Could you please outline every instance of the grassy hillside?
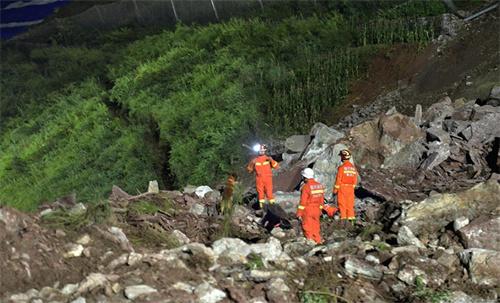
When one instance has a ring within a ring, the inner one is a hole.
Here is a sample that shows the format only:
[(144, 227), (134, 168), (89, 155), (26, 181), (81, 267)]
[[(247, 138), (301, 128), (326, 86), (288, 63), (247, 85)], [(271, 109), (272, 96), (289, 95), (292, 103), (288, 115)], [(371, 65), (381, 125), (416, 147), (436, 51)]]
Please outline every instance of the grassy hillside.
[(162, 180), (164, 186), (180, 186), (186, 184), (213, 184), (235, 167), (247, 160), (240, 144), (260, 138), (305, 131), (316, 121), (329, 121), (322, 113), (337, 106), (347, 94), (350, 81), (362, 75), (370, 55), (382, 47), (396, 43), (425, 44), (436, 35), (434, 22), (424, 22), (417, 17), (438, 15), (446, 10), (440, 1), (380, 2), (358, 2), (332, 1), (316, 13), (299, 16), (291, 4), (286, 16), (273, 18), (268, 15), (247, 19), (234, 19), (228, 22), (203, 26), (178, 25), (175, 29), (147, 34), (147, 30), (123, 29), (80, 41), (54, 38), (52, 45), (26, 49), (4, 46), (2, 52), (0, 122), (0, 203), (13, 205), (23, 209), (34, 209), (38, 203), (75, 191), (80, 200), (88, 201), (107, 193), (113, 183), (130, 191), (143, 190), (149, 179)]

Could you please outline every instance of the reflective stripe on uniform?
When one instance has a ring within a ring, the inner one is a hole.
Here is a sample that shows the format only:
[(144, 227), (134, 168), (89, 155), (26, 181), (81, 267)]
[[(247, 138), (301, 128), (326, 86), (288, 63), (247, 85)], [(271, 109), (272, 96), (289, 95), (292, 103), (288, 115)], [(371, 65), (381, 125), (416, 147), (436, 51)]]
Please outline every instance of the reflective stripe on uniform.
[(300, 205), (299, 204), (298, 209), (303, 210), (305, 209), (305, 206)]
[(269, 203), (273, 204), (271, 203), (275, 203), (275, 199), (271, 199), (270, 198)]
[(312, 189), (311, 194), (317, 194), (324, 193), (324, 190), (313, 190)]
[(333, 186), (338, 189), (339, 188), (341, 187), (338, 185)]
[(323, 209), (323, 205), (320, 205), (319, 208), (322, 209)]
[(259, 199), (260, 204), (261, 203), (265, 202), (265, 199)]
[(272, 165), (273, 168), (277, 166), (279, 164), (276, 162), (275, 161)]

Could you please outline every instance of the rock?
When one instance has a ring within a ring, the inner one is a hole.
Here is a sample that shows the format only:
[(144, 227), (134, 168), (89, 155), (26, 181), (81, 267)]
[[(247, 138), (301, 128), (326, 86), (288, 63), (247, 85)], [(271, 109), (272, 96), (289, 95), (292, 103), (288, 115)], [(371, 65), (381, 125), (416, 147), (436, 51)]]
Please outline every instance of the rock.
[(467, 190), (457, 193), (437, 194), (433, 195), (419, 203), (411, 206), (406, 211), (405, 216), (400, 218), (400, 225), (405, 225), (409, 227), (413, 233), (417, 236), (424, 233), (431, 234), (436, 232), (458, 218), (463, 216), (471, 218), (496, 211), (498, 207), (498, 198), (500, 195), (500, 184), (492, 179), (488, 181), (478, 184)]
[(171, 234), (172, 234), (173, 238), (180, 244), (182, 245), (190, 243), (191, 241), (185, 234), (178, 230), (173, 230)]
[(40, 212), (40, 217), (43, 217), (50, 214), (54, 212), (55, 211), (51, 208), (48, 208)]
[(135, 285), (133, 286), (129, 286), (125, 288), (124, 293), (127, 299), (133, 300), (140, 296), (151, 294), (157, 292), (157, 290), (147, 285)]
[(186, 283), (182, 282), (177, 282), (171, 287), (174, 289), (183, 291), (189, 293), (193, 293), (195, 288), (192, 286)]
[(419, 139), (403, 147), (402, 149), (398, 151), (397, 155), (385, 158), (383, 162), (383, 167), (388, 169), (395, 168), (405, 167), (412, 168), (416, 169), (421, 162), (422, 158), (424, 154), (427, 150), (423, 143), (424, 139)]
[(264, 262), (275, 261), (281, 256), (283, 250), (281, 244), (279, 240), (273, 237), (270, 237), (266, 243), (251, 244), (250, 246), (251, 252), (262, 256)]
[(64, 258), (68, 258), (79, 257), (82, 255), (84, 248), (82, 245), (78, 244), (69, 244), (65, 246), (66, 250), (66, 251), (63, 256)]
[(115, 185), (113, 185), (111, 194), (110, 195), (109, 200), (118, 201), (123, 200), (127, 200), (132, 196), (130, 195), (119, 187)]
[(469, 224), (469, 219), (466, 217), (460, 217), (456, 219), (455, 219), (453, 223), (453, 228), (456, 232), (457, 231), (462, 228)]
[(21, 294), (15, 294), (9, 297), (9, 300), (14, 302), (15, 303), (21, 303), (28, 302), (30, 299), (31, 298), (27, 295), (23, 293), (19, 293)]
[(266, 286), (266, 295), (270, 302), (274, 303), (289, 302), (291, 301), (291, 290), (286, 284), (282, 278), (276, 278), (269, 281)]
[(83, 297), (79, 297), (76, 299), (71, 301), (71, 303), (86, 303), (86, 299)]
[(134, 250), (127, 237), (121, 228), (116, 227), (112, 226), (107, 229), (120, 245), (122, 249), (129, 251), (134, 251)]
[(451, 273), (455, 271), (456, 270), (456, 266), (459, 264), (459, 260), (457, 256), (454, 254), (446, 253), (445, 251), (436, 261), (447, 268), (449, 273)]
[(287, 150), (292, 152), (294, 153), (298, 153), (302, 152), (306, 148), (309, 143), (311, 139), (311, 137), (307, 135), (295, 135), (288, 137), (285, 141), (285, 146)]
[(286, 243), (283, 248), (285, 253), (293, 257), (296, 256), (302, 256), (308, 253), (315, 245), (315, 243), (311, 241), (308, 241), (306, 238), (302, 237), (290, 242)]
[(61, 289), (61, 293), (64, 295), (69, 296), (76, 292), (78, 289), (79, 285), (77, 284), (67, 284)]
[(425, 248), (425, 246), (412, 232), (407, 226), (402, 226), (399, 230), (398, 232), (397, 239), (399, 245), (411, 245), (415, 246), (419, 248)]
[(446, 131), (441, 128), (436, 127), (432, 127), (427, 129), (426, 130), (428, 141), (433, 141), (437, 140), (441, 142), (446, 144), (450, 144), (451, 143), (451, 139), (450, 135)]
[(197, 302), (202, 303), (215, 303), (221, 301), (226, 298), (226, 293), (216, 288), (212, 287), (209, 283), (205, 282), (201, 284), (194, 290), (194, 293), (197, 297)]
[(84, 234), (83, 236), (79, 238), (76, 242), (78, 244), (85, 245), (89, 244), (91, 240), (89, 235), (88, 234)]
[(63, 230), (59, 229), (56, 229), (55, 233), (56, 237), (60, 238), (64, 238), (66, 235), (66, 234)]
[(490, 92), (489, 99), (493, 99), (500, 100), (500, 85), (498, 84), (493, 86)]
[(198, 216), (206, 216), (208, 215), (207, 210), (207, 208), (203, 205), (199, 203), (195, 202), (190, 207), (189, 212)]
[(127, 265), (132, 266), (133, 266), (138, 263), (142, 260), (144, 256), (141, 254), (133, 252), (132, 252), (128, 255), (127, 260)]
[(267, 281), (273, 278), (283, 278), (287, 276), (287, 272), (283, 271), (277, 271), (279, 270), (273, 271), (269, 271), (254, 269), (255, 270), (250, 270), (249, 275), (249, 279), (256, 282), (262, 282)]
[(198, 198), (204, 198), (206, 193), (214, 191), (208, 186), (200, 186), (195, 189), (195, 193)]
[(212, 248), (215, 255), (217, 259), (221, 259), (226, 260), (232, 264), (244, 263), (248, 262), (246, 258), (252, 251), (250, 245), (249, 245), (240, 239), (236, 238), (223, 238), (216, 241), (212, 244)]
[(108, 284), (108, 280), (106, 276), (100, 273), (91, 273), (80, 284), (77, 291), (80, 295), (84, 293), (89, 292), (98, 287)]
[(159, 192), (159, 188), (158, 181), (156, 180), (152, 180), (154, 181), (149, 181), (148, 190), (147, 192), (150, 193), (158, 194)]
[(474, 220), (468, 225), (463, 227), (458, 230), (458, 234), (466, 248), (481, 248), (495, 250), (500, 251), (500, 235), (499, 231), (500, 225), (500, 217), (489, 219), (485, 217), (481, 217)]
[(415, 109), (415, 113), (413, 119), (413, 123), (414, 121), (415, 125), (420, 126), (422, 123), (422, 106), (419, 104), (417, 104)]
[(180, 248), (182, 252), (189, 252), (192, 256), (192, 258), (194, 258), (199, 262), (207, 264), (209, 266), (213, 265), (216, 261), (217, 257), (213, 250), (211, 248), (204, 245), (200, 243), (190, 243), (186, 245), (185, 245)]
[(459, 98), (454, 101), (453, 106), (456, 109), (460, 108), (464, 106), (465, 106), (465, 105), (467, 101), (466, 99), (462, 97), (463, 98)]
[(365, 258), (366, 261), (379, 265), (377, 264), (380, 264), (380, 262), (379, 258), (373, 255), (367, 255)]
[(399, 271), (397, 275), (397, 278), (409, 285), (413, 285), (415, 284), (415, 280), (418, 276), (419, 277), (421, 278), (423, 283), (426, 284), (428, 283), (428, 279), (426, 273), (417, 267), (412, 265), (405, 264)]
[(72, 207), (69, 211), (70, 214), (84, 214), (86, 212), (86, 208), (84, 204), (82, 203), (78, 203)]
[(458, 254), (462, 262), (462, 263), (466, 265), (470, 276), (473, 283), (480, 285), (491, 286), (498, 286), (500, 282), (500, 252), (498, 251), (476, 248), (469, 248)]
[(345, 262), (344, 266), (346, 271), (348, 275), (352, 278), (359, 276), (365, 277), (366, 278), (378, 280), (382, 278), (384, 272), (365, 262), (349, 256)]
[(497, 300), (492, 300), (484, 299), (477, 297), (470, 296), (467, 294), (461, 291), (453, 291), (446, 299), (442, 300), (441, 300), (437, 303), (446, 303), (450, 302), (457, 303), (497, 303)]
[(428, 156), (423, 162), (420, 167), (424, 170), (431, 170), (435, 168), (435, 167), (439, 165), (447, 159), (448, 159), (451, 154), (450, 147), (448, 144), (443, 143), (439, 141), (435, 141), (428, 143), (429, 147)]
[(300, 201), (300, 192), (296, 191), (297, 192), (289, 192), (285, 193), (279, 191), (274, 193), (275, 200), (276, 204), (280, 205), (282, 209), (286, 212), (290, 214), (295, 214), (299, 203)]
[(316, 123), (311, 130), (311, 135), (312, 139), (310, 143), (304, 152), (300, 160), (305, 160), (308, 162), (314, 162), (317, 156), (318, 156), (330, 145), (334, 143), (345, 136), (340, 132), (321, 123)]
[(451, 99), (447, 96), (438, 102), (430, 106), (426, 111), (424, 115), (424, 120), (428, 122), (431, 126), (435, 125), (439, 127), (443, 121), (447, 118), (452, 116), (454, 110)]

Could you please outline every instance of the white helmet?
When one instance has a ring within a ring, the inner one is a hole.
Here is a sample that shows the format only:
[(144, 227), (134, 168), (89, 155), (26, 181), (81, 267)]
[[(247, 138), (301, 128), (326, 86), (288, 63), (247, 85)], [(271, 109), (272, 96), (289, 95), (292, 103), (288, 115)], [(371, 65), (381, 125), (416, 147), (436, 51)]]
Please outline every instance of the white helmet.
[(305, 168), (302, 172), (302, 176), (308, 179), (310, 179), (314, 178), (314, 171), (310, 168)]

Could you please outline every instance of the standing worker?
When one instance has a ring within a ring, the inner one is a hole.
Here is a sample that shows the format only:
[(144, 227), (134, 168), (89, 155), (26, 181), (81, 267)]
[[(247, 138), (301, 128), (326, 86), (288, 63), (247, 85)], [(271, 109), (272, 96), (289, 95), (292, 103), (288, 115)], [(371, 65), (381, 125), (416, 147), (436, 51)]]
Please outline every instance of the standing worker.
[(262, 144), (263, 145), (258, 145), (254, 148), (259, 151), (259, 156), (253, 159), (247, 166), (247, 171), (251, 173), (255, 172), (256, 178), (256, 186), (258, 197), (259, 205), (262, 210), (264, 203), (268, 200), (270, 204), (273, 204), (275, 201), (273, 194), (273, 188), (272, 179), (273, 175), (272, 170), (278, 168), (278, 163), (265, 153), (267, 153), (267, 149), (266, 145)]
[[(324, 205), (324, 186), (315, 180), (314, 179), (314, 171), (310, 168), (306, 168), (301, 172), (305, 182), (301, 189), (301, 196), (296, 215), (302, 223), (302, 227), (305, 238), (315, 241), (318, 244), (323, 243), (320, 232), (320, 218)], [(325, 209), (329, 216), (333, 216), (336, 210), (334, 207), (327, 206)]]
[(340, 217), (345, 226), (348, 220), (353, 224), (355, 220), (354, 203), (355, 197), (354, 190), (357, 183), (358, 173), (355, 167), (350, 160), (351, 158), (351, 152), (346, 149), (340, 151), (339, 155), (340, 155), (342, 163), (339, 167), (337, 172), (336, 179), (333, 190), (333, 195), (337, 194), (338, 205), (340, 212)]

